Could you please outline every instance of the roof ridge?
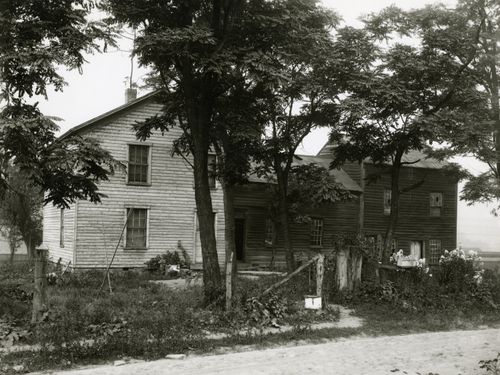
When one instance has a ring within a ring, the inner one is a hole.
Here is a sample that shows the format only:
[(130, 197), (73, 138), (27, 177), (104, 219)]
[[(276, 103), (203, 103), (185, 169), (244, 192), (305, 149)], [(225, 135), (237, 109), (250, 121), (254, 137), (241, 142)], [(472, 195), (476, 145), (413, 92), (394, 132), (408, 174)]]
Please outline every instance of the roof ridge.
[(82, 123), (71, 128), (61, 135), (59, 138), (62, 139), (73, 135), (82, 129), (92, 125), (106, 118), (121, 112), (145, 101), (158, 94), (161, 90), (156, 90), (151, 92), (129, 102), (114, 108), (100, 115), (94, 117)]

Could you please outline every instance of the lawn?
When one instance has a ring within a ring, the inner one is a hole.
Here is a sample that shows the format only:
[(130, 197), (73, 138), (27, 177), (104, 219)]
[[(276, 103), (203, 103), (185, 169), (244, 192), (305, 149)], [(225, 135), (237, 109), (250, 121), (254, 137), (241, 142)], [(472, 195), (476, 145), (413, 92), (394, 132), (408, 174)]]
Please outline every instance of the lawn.
[[(76, 365), (101, 363), (123, 358), (156, 359), (175, 353), (205, 353), (228, 347), (234, 349), (240, 345), (272, 346), (302, 340), (314, 342), (355, 335), (388, 335), (441, 330), (470, 329), (482, 326), (500, 326), (500, 313), (490, 304), (481, 304), (481, 294), (471, 303), (471, 296), (458, 293), (444, 295), (442, 289), (434, 288), (422, 281), (410, 287), (397, 281), (381, 285), (363, 284), (356, 293), (347, 294), (331, 293), (330, 301), (349, 306), (365, 321), (361, 328), (332, 328), (317, 330), (310, 329), (315, 322), (332, 321), (338, 318), (338, 311), (330, 308), (320, 313), (303, 309), (303, 294), (309, 294), (314, 286), (307, 271), (266, 298), (257, 298), (264, 289), (278, 280), (277, 275), (253, 280), (239, 278), (235, 295), (235, 308), (230, 312), (224, 312), (218, 305), (204, 306), (202, 289), (198, 286), (180, 289), (172, 289), (150, 281), (159, 277), (145, 271), (119, 271), (111, 273), (112, 294), (106, 289), (98, 295), (98, 290), (103, 278), (101, 271), (67, 273), (62, 281), (48, 287), (50, 309), (43, 322), (36, 326), (29, 324), (32, 271), (26, 264), (11, 266), (4, 266), (0, 271), (0, 336), (7, 337), (10, 331), (11, 344), (34, 345), (36, 349), (0, 354), (0, 372), (15, 373), (14, 366), (21, 372), (71, 367)], [(290, 325), (292, 330), (281, 333), (266, 334), (265, 328), (273, 325)], [(488, 296), (497, 301), (499, 288), (496, 284)]]

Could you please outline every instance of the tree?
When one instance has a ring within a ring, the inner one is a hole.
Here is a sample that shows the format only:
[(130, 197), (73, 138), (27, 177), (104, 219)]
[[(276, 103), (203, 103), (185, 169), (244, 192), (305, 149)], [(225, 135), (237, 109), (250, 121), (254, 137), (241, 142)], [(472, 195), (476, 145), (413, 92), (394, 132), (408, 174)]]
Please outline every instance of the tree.
[[(65, 83), (57, 70), (60, 65), (70, 69), (81, 68), (84, 62), (83, 53), (99, 50), (98, 41), (106, 43), (112, 41), (105, 24), (87, 21), (94, 4), (93, 0), (71, 0), (63, 1), (35, 0), (31, 1), (0, 1), (0, 196), (12, 193), (24, 198), (23, 191), (17, 191), (8, 182), (15, 178), (11, 171), (20, 171), (32, 187), (36, 187), (44, 198), (44, 202), (64, 207), (80, 199), (87, 199), (93, 202), (100, 202), (102, 196), (98, 190), (98, 182), (106, 180), (113, 171), (116, 163), (109, 153), (101, 148), (96, 140), (79, 137), (69, 137), (62, 140), (55, 137), (58, 128), (53, 119), (48, 118), (41, 113), (36, 104), (32, 104), (26, 99), (38, 94), (47, 97), (47, 89), (50, 85), (57, 91), (61, 91)], [(43, 275), (45, 262), (43, 256), (36, 259), (32, 322), (38, 322), (46, 306)]]
[(265, 123), (261, 145), (262, 150), (256, 159), (259, 163), (258, 173), (264, 175), (272, 175), (276, 181), (275, 189), (277, 199), (279, 222), (283, 237), (287, 269), (290, 274), (296, 269), (290, 227), (291, 220), (289, 211), (288, 192), (289, 179), (296, 150), (302, 141), (314, 127), (328, 123), (329, 119), (325, 115), (326, 109), (331, 103), (330, 90), (334, 90), (335, 83), (331, 79), (331, 73), (328, 69), (333, 48), (330, 32), (338, 20), (335, 15), (311, 2), (303, 1), (290, 1), (286, 8), (289, 13), (289, 22), (282, 26), (281, 34), (276, 35), (276, 39), (282, 37), (281, 48), (268, 56), (275, 68), (257, 78), (265, 81), (264, 104), (259, 119)]
[[(101, 149), (95, 140), (80, 138), (57, 139), (55, 133), (58, 128), (52, 119), (45, 117), (38, 109), (37, 104), (30, 104), (26, 99), (38, 94), (47, 97), (47, 89), (50, 85), (57, 91), (62, 90), (65, 82), (57, 70), (61, 65), (71, 69), (76, 68), (80, 69), (84, 62), (83, 53), (99, 50), (98, 41), (111, 42), (107, 27), (97, 22), (88, 22), (87, 18), (94, 5), (94, 1), (80, 0), (58, 2), (39, 0), (30, 2), (20, 1), (0, 2), (0, 165), (12, 165), (25, 174), (26, 178), (45, 195), (45, 202), (64, 207), (78, 199), (89, 199), (95, 202), (100, 202), (97, 184), (113, 172), (114, 162), (109, 153)], [(0, 167), (0, 194), (8, 190), (8, 170)]]
[[(438, 36), (429, 38), (422, 15), (427, 14), (427, 24), (433, 24), (432, 14), (435, 8), (428, 8), (423, 11), (404, 12), (397, 8), (391, 7), (367, 19), (365, 30), (368, 36), (378, 43), (378, 51), (372, 55), (370, 68), (351, 81), (351, 87), (340, 107), (340, 119), (338, 127), (332, 130), (331, 141), (336, 144), (334, 165), (340, 165), (347, 160), (361, 162), (366, 158), (379, 167), (379, 172), (371, 178), (376, 178), (385, 172), (391, 176), (391, 213), (385, 237), (382, 258), (386, 262), (390, 252), (394, 232), (398, 226), (399, 196), (421, 185), (423, 180), (409, 186), (400, 186), (400, 172), (402, 167), (419, 161), (404, 158), (409, 151), (427, 149), (431, 141), (445, 141), (444, 131), (451, 126), (468, 126), (477, 119), (477, 108), (484, 108), (484, 96), (477, 90), (472, 75), (465, 73), (471, 59), (460, 61), (435, 48)], [(404, 39), (392, 40), (395, 32), (415, 37), (411, 44), (405, 43)]]
[(225, 132), (216, 131), (217, 101), (234, 87), (235, 79), (241, 76), (247, 88), (261, 84), (270, 76), (275, 81), (280, 78), (287, 79), (281, 72), (282, 64), (278, 64), (277, 56), (291, 47), (290, 39), (309, 38), (308, 32), (313, 31), (315, 23), (323, 24), (323, 17), (311, 0), (266, 1), (262, 0), (245, 1), (241, 0), (209, 0), (189, 2), (179, 0), (161, 4), (150, 1), (128, 1), (108, 0), (105, 8), (113, 14), (114, 21), (126, 23), (138, 29), (139, 36), (136, 42), (136, 52), (142, 64), (151, 66), (161, 80), (164, 91), (164, 114), (145, 123), (144, 131), (138, 133), (139, 137), (148, 137), (151, 128), (166, 130), (170, 126), (178, 125), (183, 129), (193, 161), (195, 186), (195, 196), (200, 227), (204, 272), (205, 295), (208, 301), (216, 299), (221, 289), (221, 281), (217, 255), (207, 167), (208, 153), (214, 139)]
[[(471, 202), (496, 202), (500, 205), (500, 95), (499, 91), (500, 55), (498, 40), (500, 29), (500, 4), (493, 0), (462, 0), (455, 9), (449, 10), (440, 8), (423, 10), (418, 14), (417, 23), (425, 32), (425, 38), (432, 42), (432, 48), (450, 56), (463, 64), (464, 68), (462, 75), (467, 75), (473, 80), (484, 95), (485, 104), (471, 109), (469, 116), (474, 119), (465, 126), (461, 123), (452, 124), (444, 129), (442, 137), (450, 143), (438, 156), (442, 157), (456, 155), (472, 155), (487, 166), (487, 171), (477, 176), (468, 175), (468, 180), (462, 192), (462, 198)], [(434, 23), (427, 21), (432, 15)]]
[(32, 182), (20, 171), (9, 168), (9, 177), (8, 182), (10, 189), (6, 191), (3, 197), (0, 201), (0, 229), (8, 239), (11, 246), (11, 257), (13, 257), (15, 252), (20, 244), (24, 242), (27, 248), (29, 257), (33, 259), (34, 253), (34, 248), (42, 242), (42, 214), (41, 210), (43, 198), (38, 187), (32, 186)]

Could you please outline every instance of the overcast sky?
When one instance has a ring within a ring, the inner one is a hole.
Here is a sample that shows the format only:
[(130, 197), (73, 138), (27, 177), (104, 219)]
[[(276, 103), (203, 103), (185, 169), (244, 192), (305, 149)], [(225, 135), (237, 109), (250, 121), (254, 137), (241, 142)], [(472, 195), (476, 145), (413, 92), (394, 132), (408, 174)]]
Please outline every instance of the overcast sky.
[[(127, 41), (122, 41), (119, 49), (111, 49), (108, 53), (87, 56), (88, 63), (83, 67), (83, 75), (77, 72), (61, 70), (69, 85), (61, 93), (49, 92), (49, 101), (41, 100), (40, 107), (45, 114), (58, 117), (63, 120), (59, 123), (62, 132), (87, 120), (123, 104), (127, 78), (130, 74), (130, 54), (131, 43)], [(460, 201), (458, 224), (459, 232), (458, 243), (470, 247), (479, 247), (487, 251), (500, 250), (500, 219), (490, 215), (491, 208), (483, 205), (468, 207)], [(323, 5), (336, 11), (340, 14), (346, 23), (355, 26), (360, 26), (359, 17), (382, 9), (393, 4), (405, 9), (417, 8), (438, 2), (429, 0), (351, 0), (347, 1), (323, 0)], [(327, 129), (316, 131), (306, 138), (300, 152), (310, 154), (314, 154), (323, 146), (327, 139)], [(134, 81), (140, 81), (146, 71), (135, 64), (133, 77)], [(477, 172), (481, 167), (477, 164), (470, 161), (466, 163), (470, 169)], [(456, 4), (455, 0), (439, 1), (447, 6), (452, 7)]]

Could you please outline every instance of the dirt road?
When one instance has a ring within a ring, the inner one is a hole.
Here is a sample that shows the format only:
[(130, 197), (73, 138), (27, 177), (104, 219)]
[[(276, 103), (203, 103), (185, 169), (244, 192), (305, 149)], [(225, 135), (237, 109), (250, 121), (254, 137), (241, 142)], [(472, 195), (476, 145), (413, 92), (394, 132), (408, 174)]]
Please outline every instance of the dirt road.
[(484, 330), (444, 332), (373, 338), (350, 338), (326, 343), (243, 352), (209, 356), (190, 356), (183, 360), (162, 360), (118, 366), (104, 366), (56, 373), (63, 375), (110, 375), (139, 374), (143, 375), (182, 374), (202, 375), (215, 374), (229, 375), (266, 374), (302, 374), (386, 374), (457, 375), (486, 374), (479, 368), (478, 361), (495, 357), (500, 350), (500, 329), (486, 329)]

